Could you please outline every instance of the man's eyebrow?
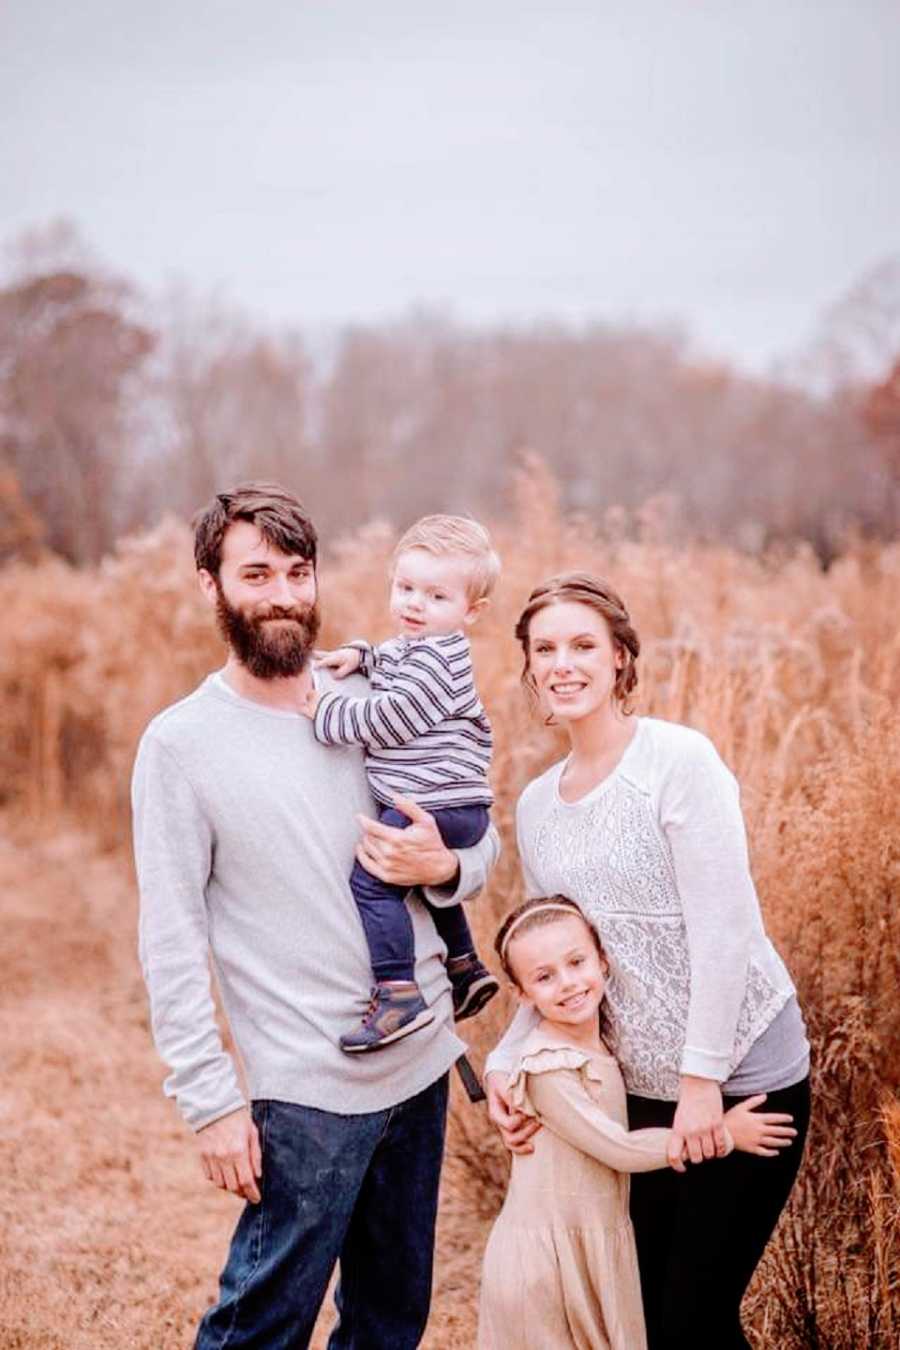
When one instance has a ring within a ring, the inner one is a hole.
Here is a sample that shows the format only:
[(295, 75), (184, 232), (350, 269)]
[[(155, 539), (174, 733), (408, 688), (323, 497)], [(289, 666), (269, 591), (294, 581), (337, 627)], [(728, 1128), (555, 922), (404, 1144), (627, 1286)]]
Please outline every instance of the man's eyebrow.
[[(275, 570), (272, 563), (267, 560), (249, 560), (238, 564), (238, 571), (259, 570)], [(298, 569), (310, 571), (314, 568), (311, 560), (298, 557), (289, 561), (289, 567), (291, 571)]]

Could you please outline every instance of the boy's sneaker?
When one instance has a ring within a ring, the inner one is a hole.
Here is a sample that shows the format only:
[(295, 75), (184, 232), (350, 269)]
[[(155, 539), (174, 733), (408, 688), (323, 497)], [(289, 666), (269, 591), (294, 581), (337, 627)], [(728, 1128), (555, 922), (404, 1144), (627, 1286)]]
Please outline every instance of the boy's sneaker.
[(475, 952), (464, 956), (451, 958), (447, 961), (447, 973), (451, 983), (455, 1022), (461, 1021), (476, 1015), (499, 991), (499, 982), (481, 962)]
[(369, 1005), (357, 1030), (340, 1037), (340, 1047), (347, 1053), (362, 1053), (376, 1050), (400, 1040), (432, 1022), (435, 1015), (425, 1002), (415, 981), (386, 981), (375, 984)]

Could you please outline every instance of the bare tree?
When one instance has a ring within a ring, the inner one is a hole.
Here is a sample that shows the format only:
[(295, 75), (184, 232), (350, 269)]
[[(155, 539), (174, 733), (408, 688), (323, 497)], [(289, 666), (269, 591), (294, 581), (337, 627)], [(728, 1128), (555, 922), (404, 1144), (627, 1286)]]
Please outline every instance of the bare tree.
[(851, 386), (866, 386), (885, 377), (900, 354), (900, 253), (885, 258), (862, 275), (824, 314), (818, 334), (806, 358), (805, 370), (818, 387), (828, 389)]
[(129, 448), (125, 413), (130, 383), (153, 346), (154, 334), (129, 316), (130, 289), (105, 277), (64, 270), (20, 277), (0, 292), (0, 453), (15, 472), (27, 500), (46, 525), (48, 544), (73, 561), (95, 560), (114, 539), (120, 520), (120, 486), (127, 476)]
[(395, 322), (351, 327), (339, 336), (332, 360), (316, 365), (299, 333), (268, 331), (239, 313), (181, 290), (150, 311), (130, 287), (107, 275), (71, 227), (58, 223), (19, 242), (15, 272), (0, 293), (0, 458), (19, 483), (24, 503), (45, 525), (48, 545), (76, 561), (95, 558), (124, 530), (148, 524), (166, 510), (187, 516), (214, 492), (242, 477), (279, 477), (305, 494), (328, 535), (380, 516), (400, 525), (425, 511), (446, 510), (502, 516), (508, 508), (514, 468), (524, 448), (538, 452), (559, 480), (563, 506), (602, 519), (612, 506), (636, 512), (649, 497), (678, 501), (684, 530), (754, 548), (799, 534), (813, 540), (823, 560), (831, 556), (851, 521), (883, 534), (895, 530), (899, 450), (894, 413), (900, 342), (900, 258), (880, 264), (828, 313), (810, 368), (818, 373), (804, 385), (748, 377), (691, 356), (679, 332), (608, 324), (470, 328), (439, 311), (417, 310)]
[(188, 514), (216, 491), (241, 478), (264, 477), (282, 479), (304, 490), (320, 468), (308, 435), (311, 367), (302, 339), (293, 334), (268, 335), (255, 329), (244, 316), (209, 301), (199, 301), (182, 291), (169, 297), (163, 320), (163, 337), (154, 370), (154, 402), (158, 442), (158, 461), (153, 467), (153, 483), (148, 490), (159, 507)]

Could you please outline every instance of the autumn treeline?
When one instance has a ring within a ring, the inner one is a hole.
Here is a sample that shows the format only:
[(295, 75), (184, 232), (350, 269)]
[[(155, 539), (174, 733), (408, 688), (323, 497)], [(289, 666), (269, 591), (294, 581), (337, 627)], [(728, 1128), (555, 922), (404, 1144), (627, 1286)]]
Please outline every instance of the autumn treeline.
[[(329, 536), (378, 517), (399, 524), (426, 510), (464, 510), (493, 517), (504, 514), (511, 471), (527, 451), (545, 458), (563, 488), (564, 506), (598, 520), (619, 509), (626, 518), (649, 498), (665, 496), (670, 520), (688, 535), (760, 550), (775, 540), (805, 536), (825, 561), (838, 550), (851, 525), (878, 536), (894, 535), (900, 513), (900, 380), (897, 375), (815, 384), (750, 378), (720, 365), (701, 364), (673, 332), (598, 324), (576, 328), (548, 322), (518, 329), (475, 329), (423, 311), (389, 324), (349, 327), (329, 341), (299, 332), (270, 331), (183, 292), (154, 303), (95, 262), (62, 266), (44, 258), (20, 266), (0, 289), (0, 558), (48, 549), (77, 564), (98, 560), (122, 534), (152, 524), (167, 512), (186, 517), (215, 491), (245, 477), (280, 478), (303, 493)], [(878, 352), (883, 371), (900, 352)]]

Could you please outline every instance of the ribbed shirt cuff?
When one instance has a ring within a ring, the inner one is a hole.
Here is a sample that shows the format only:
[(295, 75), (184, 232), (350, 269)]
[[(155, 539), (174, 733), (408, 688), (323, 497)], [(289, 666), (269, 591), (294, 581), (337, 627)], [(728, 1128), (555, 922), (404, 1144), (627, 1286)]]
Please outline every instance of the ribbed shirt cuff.
[(356, 639), (341, 645), (356, 650), (360, 653), (360, 660), (358, 668), (358, 672), (367, 678), (371, 678), (374, 666), (374, 653), (372, 645), (364, 639)]
[(187, 1109), (183, 1111), (184, 1118), (194, 1132), (198, 1132), (207, 1126), (247, 1106), (246, 1100), (241, 1097), (226, 1105), (212, 1110), (194, 1112)]
[(421, 888), (427, 900), (437, 908), (444, 908), (464, 901), (480, 891), (484, 884), (488, 869), (476, 846), (469, 848), (454, 850), (458, 861), (459, 871), (456, 883), (446, 883), (441, 886), (426, 886)]
[(723, 1082), (728, 1078), (730, 1071), (730, 1057), (726, 1054), (685, 1047), (681, 1063), (681, 1074), (711, 1079), (718, 1082)]

